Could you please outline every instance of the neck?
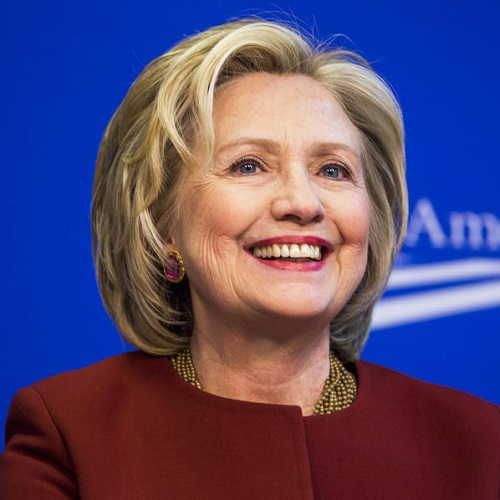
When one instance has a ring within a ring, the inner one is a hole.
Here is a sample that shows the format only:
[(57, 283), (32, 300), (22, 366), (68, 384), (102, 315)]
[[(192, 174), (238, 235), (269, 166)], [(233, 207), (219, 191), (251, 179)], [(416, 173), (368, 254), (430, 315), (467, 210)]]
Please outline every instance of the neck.
[(313, 413), (315, 405), (322, 393), (325, 381), (329, 373), (329, 335), (326, 329), (318, 335), (293, 339), (288, 342), (265, 339), (233, 334), (224, 336), (221, 332), (215, 336), (210, 336), (205, 332), (195, 331), (192, 338), (191, 351), (198, 378), (204, 390), (212, 394), (233, 399), (263, 403), (291, 405), (299, 406), (305, 416)]

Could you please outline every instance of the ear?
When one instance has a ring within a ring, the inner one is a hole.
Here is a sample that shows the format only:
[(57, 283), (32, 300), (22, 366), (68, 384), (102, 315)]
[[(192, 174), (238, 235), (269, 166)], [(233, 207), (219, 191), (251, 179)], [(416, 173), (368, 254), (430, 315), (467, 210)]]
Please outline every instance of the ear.
[(157, 223), (156, 229), (163, 242), (163, 248), (166, 254), (171, 251), (176, 249), (176, 239), (174, 235), (175, 229), (167, 212), (165, 211), (160, 217)]
[(176, 250), (177, 248), (173, 237), (169, 237), (169, 238), (165, 240), (164, 247), (166, 252), (173, 251), (171, 250)]

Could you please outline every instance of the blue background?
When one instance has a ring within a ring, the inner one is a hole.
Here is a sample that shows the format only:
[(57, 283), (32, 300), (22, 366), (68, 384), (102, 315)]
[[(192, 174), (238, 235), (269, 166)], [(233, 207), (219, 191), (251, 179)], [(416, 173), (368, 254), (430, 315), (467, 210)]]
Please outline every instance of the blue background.
[[(95, 156), (106, 124), (136, 76), (146, 64), (184, 36), (237, 16), (270, 12), (298, 17), (322, 39), (338, 33), (337, 43), (361, 52), (393, 86), (404, 111), (407, 133), (408, 175), (412, 208), (420, 198), (430, 199), (445, 232), (450, 212), (492, 213), (500, 220), (499, 186), (500, 46), (500, 4), (496, 1), (447, 1), (353, 0), (349, 2), (301, 1), (252, 2), (229, 0), (139, 1), (40, 1), (21, 1), (0, 5), (2, 72), (0, 86), (2, 103), (0, 173), (2, 226), (1, 267), (0, 423), (1, 427), (14, 391), (39, 379), (62, 371), (81, 367), (127, 349), (100, 304), (91, 257), (89, 209)], [(499, 304), (478, 310), (405, 325), (374, 330), (363, 357), (424, 379), (458, 388), (500, 403)], [(403, 265), (484, 257), (500, 262), (500, 223), (498, 248), (436, 248), (424, 233), (413, 247), (405, 247)]]

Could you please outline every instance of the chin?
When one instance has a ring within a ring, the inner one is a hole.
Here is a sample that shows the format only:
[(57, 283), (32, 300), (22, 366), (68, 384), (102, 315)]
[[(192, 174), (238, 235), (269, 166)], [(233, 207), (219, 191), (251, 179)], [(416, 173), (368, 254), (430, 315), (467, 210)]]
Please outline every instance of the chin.
[(323, 318), (321, 322), (330, 323), (336, 313), (334, 312), (342, 309), (331, 302), (325, 302), (324, 297), (317, 301), (311, 300), (310, 298), (305, 300), (303, 295), (293, 299), (286, 300), (287, 303), (275, 304), (267, 310), (270, 310), (274, 316), (282, 317), (284, 319), (298, 321), (317, 321)]

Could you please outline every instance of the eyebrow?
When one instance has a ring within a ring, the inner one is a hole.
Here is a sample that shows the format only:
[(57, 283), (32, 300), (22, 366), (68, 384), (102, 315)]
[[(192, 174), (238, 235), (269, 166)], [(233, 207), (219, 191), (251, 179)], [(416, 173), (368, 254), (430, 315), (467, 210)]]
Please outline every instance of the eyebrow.
[[(282, 148), (280, 143), (271, 139), (248, 137), (243, 137), (226, 144), (216, 150), (216, 154), (218, 154), (228, 149), (229, 149), (241, 146), (255, 146), (272, 154), (278, 154)], [(342, 142), (316, 141), (311, 144), (311, 149), (314, 150), (316, 155), (326, 155), (330, 154), (332, 150), (344, 150), (355, 156), (356, 159), (360, 160), (360, 154), (354, 148), (347, 144)]]
[(217, 154), (226, 150), (229, 149), (241, 146), (256, 146), (267, 151), (268, 152), (276, 154), (280, 151), (281, 147), (279, 143), (270, 139), (246, 137), (242, 137), (234, 141), (229, 142), (216, 150)]

